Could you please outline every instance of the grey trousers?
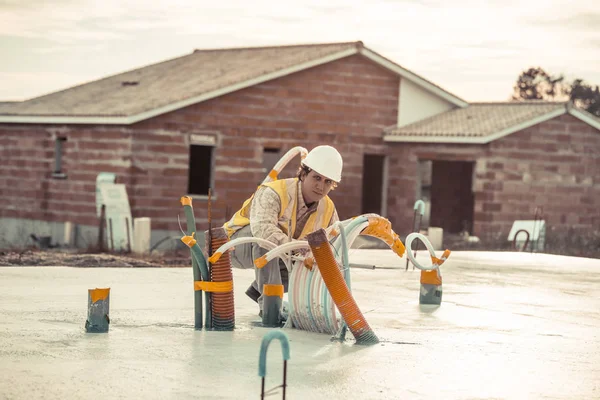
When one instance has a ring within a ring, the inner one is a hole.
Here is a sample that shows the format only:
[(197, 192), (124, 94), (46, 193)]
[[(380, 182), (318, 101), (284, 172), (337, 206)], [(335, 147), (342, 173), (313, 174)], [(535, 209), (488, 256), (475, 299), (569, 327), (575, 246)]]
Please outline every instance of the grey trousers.
[[(251, 286), (255, 288), (260, 294), (258, 302), (261, 311), (263, 302), (262, 296), (264, 284), (283, 284), (284, 288), (284, 292), (288, 292), (288, 272), (284, 262), (281, 259), (277, 258), (269, 262), (262, 268), (256, 268), (253, 261), (269, 251), (261, 247), (256, 243), (248, 243), (240, 245), (236, 245), (234, 249), (230, 254), (232, 266), (241, 269), (255, 268), (255, 273), (255, 279)], [(231, 240), (243, 237), (252, 237), (251, 229), (249, 225), (244, 227), (232, 235)]]

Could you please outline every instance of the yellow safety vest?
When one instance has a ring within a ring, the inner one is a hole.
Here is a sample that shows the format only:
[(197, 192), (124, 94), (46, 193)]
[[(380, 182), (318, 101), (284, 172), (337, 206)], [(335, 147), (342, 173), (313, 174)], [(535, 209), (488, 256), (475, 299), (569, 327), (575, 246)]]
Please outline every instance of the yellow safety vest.
[[(299, 183), (298, 178), (290, 178), (288, 179), (276, 180), (260, 186), (272, 188), (279, 196), (281, 207), (278, 219), (278, 224), (281, 230), (288, 235), (288, 227), (291, 220), (291, 227), (292, 235), (295, 231), (297, 215), (297, 204)], [(335, 209), (333, 201), (326, 195), (324, 198), (320, 200), (316, 211), (309, 218), (302, 231), (300, 237), (293, 239), (300, 239), (313, 232), (321, 228), (328, 228)], [(242, 208), (234, 214), (232, 218), (224, 224), (229, 239), (237, 231), (250, 223), (249, 216), (251, 203), (253, 199), (254, 195), (243, 203)]]

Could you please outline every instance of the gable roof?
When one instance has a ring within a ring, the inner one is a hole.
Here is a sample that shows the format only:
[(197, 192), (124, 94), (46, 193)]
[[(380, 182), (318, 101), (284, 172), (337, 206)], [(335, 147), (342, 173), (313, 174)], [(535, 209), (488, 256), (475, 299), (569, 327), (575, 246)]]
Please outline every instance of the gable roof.
[(264, 82), (356, 54), (360, 54), (389, 70), (413, 82), (460, 107), (467, 106), (466, 102), (441, 88), (364, 47), (361, 41), (342, 43), (206, 50), (196, 50), (191, 54), (126, 72), (18, 103), (0, 105), (0, 122), (35, 123), (99, 123), (130, 124)]
[(391, 142), (420, 142), (484, 144), (518, 131), (567, 113), (600, 130), (600, 119), (584, 111), (572, 107), (570, 102), (522, 101), (516, 102), (471, 103), (468, 107), (455, 109), (446, 112), (402, 127), (390, 127), (384, 131), (384, 141)]

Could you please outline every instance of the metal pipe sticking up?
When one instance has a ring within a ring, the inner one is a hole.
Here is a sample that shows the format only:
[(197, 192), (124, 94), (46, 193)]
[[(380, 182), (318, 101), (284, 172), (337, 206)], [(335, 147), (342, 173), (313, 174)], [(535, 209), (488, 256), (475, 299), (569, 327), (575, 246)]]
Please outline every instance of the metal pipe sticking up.
[[(535, 208), (534, 221), (531, 238), (531, 253), (533, 253), (534, 247), (533, 241), (535, 240), (535, 246), (537, 251), (538, 245), (541, 234), (541, 230), (543, 214), (543, 207), (540, 206)], [(536, 237), (536, 227), (537, 229), (537, 240)], [(526, 248), (524, 245), (524, 249)]]
[[(259, 356), (259, 372), (258, 374), (261, 378), (261, 399), (262, 399), (271, 394), (275, 394), (271, 392), (281, 387), (284, 400), (286, 398), (287, 378), (287, 362), (290, 358), (290, 349), (289, 340), (286, 334), (280, 330), (272, 330), (265, 335), (262, 340)], [(274, 339), (278, 339), (281, 344), (283, 363), (283, 382), (282, 384), (265, 392), (266, 363), (267, 365), (267, 353), (270, 342)]]
[[(196, 229), (195, 217), (194, 216), (192, 204), (192, 198), (189, 196), (184, 196), (179, 199), (183, 207), (186, 218), (187, 228), (187, 235), (195, 235)], [(203, 294), (202, 290), (194, 289), (194, 326), (197, 331), (203, 328)], [(209, 274), (204, 257), (200, 260), (192, 255), (192, 266), (194, 282), (202, 281), (202, 274), (200, 264), (203, 264), (201, 268), (205, 270), (205, 275)]]
[(106, 333), (109, 329), (110, 320), (109, 315), (110, 293), (110, 288), (97, 288), (88, 290), (88, 316), (85, 325), (86, 332), (91, 333)]
[[(208, 189), (208, 211), (207, 215), (208, 221), (208, 229), (206, 233), (205, 241), (205, 245), (207, 253), (207, 259), (210, 259), (212, 252), (212, 236), (211, 201), (211, 197), (212, 191), (210, 187)], [(205, 328), (212, 329), (212, 294), (209, 292), (205, 292), (206, 304)], [(207, 264), (208, 270), (208, 278), (209, 282), (212, 274), (212, 265), (209, 260)]]
[(410, 248), (413, 240), (418, 239), (423, 242), (430, 254), (432, 266), (424, 266), (417, 261), (409, 251), (407, 254), (414, 266), (421, 270), (420, 289), (419, 300), (420, 304), (440, 305), (442, 298), (442, 277), (439, 267), (444, 263), (451, 253), (447, 248), (439, 259), (437, 258), (433, 247), (426, 237), (419, 233), (410, 233), (406, 239), (406, 246)]
[[(413, 232), (420, 233), (421, 224), (425, 208), (425, 203), (421, 200), (417, 200), (414, 205), (413, 224)], [(414, 253), (414, 257), (416, 257), (417, 252), (419, 245), (418, 241), (415, 246)], [(409, 257), (407, 257), (406, 262), (406, 266), (405, 270), (408, 270), (409, 261)], [(419, 214), (419, 220), (418, 224), (416, 224), (417, 214)], [(413, 271), (415, 267), (413, 264)], [(411, 250), (409, 247), (409, 251)]]

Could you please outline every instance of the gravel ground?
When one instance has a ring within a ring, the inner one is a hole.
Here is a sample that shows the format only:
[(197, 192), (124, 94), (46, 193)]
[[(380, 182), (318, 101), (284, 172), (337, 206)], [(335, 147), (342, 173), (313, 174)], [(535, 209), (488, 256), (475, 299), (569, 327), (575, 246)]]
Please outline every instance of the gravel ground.
[(145, 267), (153, 268), (176, 267), (186, 267), (191, 266), (191, 260), (189, 255), (184, 252), (169, 254), (159, 254), (151, 256), (140, 256), (128, 254), (104, 253), (85, 253), (73, 251), (59, 250), (55, 249), (46, 251), (34, 249), (27, 249), (20, 251), (9, 251), (11, 250), (0, 251), (0, 266), (60, 266), (83, 267)]

